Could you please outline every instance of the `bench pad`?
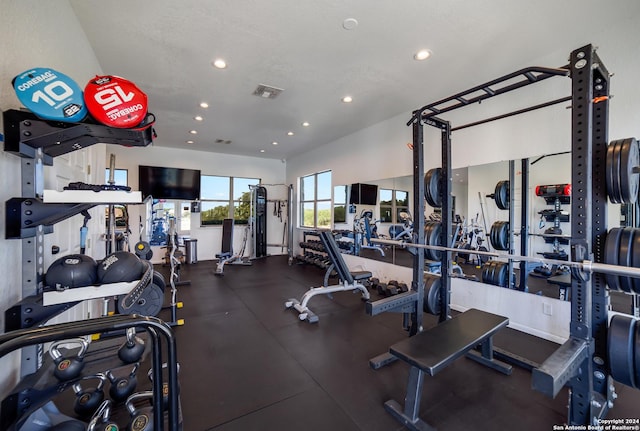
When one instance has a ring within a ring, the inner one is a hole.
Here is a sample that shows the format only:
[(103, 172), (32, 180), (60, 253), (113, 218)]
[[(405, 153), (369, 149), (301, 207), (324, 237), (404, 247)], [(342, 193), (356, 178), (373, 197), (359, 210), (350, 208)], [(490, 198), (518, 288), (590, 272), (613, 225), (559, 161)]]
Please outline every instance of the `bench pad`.
[(475, 309), (470, 309), (453, 318), (395, 344), (390, 347), (390, 353), (408, 363), (426, 372), (432, 376), (446, 367), (453, 361), (462, 356), (475, 346), (507, 325), (509, 321), (507, 317), (501, 316)]

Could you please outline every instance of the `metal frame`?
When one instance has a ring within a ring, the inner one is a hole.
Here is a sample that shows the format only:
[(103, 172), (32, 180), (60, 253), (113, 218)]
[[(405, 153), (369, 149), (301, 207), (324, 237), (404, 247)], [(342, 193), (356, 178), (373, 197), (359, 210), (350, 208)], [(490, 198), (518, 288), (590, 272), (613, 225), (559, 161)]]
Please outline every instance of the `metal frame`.
[[(442, 209), (445, 244), (450, 237), (450, 131), (504, 118), (570, 100), (563, 98), (476, 122), (454, 129), (447, 122), (435, 116), (556, 76), (572, 76), (572, 173), (573, 195), (571, 200), (572, 262), (574, 266), (572, 281), (570, 339), (532, 373), (532, 383), (534, 388), (554, 397), (566, 383), (571, 387), (569, 404), (568, 421), (571, 425), (597, 424), (597, 420), (605, 415), (615, 396), (607, 361), (607, 314), (610, 301), (603, 274), (590, 272), (598, 268), (609, 271), (620, 271), (602, 264), (607, 224), (606, 220), (605, 157), (608, 139), (609, 73), (590, 44), (571, 52), (569, 65), (562, 68), (529, 68), (520, 70), (415, 110), (407, 125), (413, 125), (414, 214), (423, 214), (424, 176), (423, 124), (442, 129), (443, 204)], [(412, 308), (410, 336), (422, 329), (422, 302), (424, 298), (424, 287), (422, 277), (424, 263), (421, 253), (414, 258), (412, 295), (418, 303), (404, 306)], [(449, 250), (442, 257), (441, 285), (443, 306), (439, 321), (446, 319), (449, 311)], [(415, 221), (417, 228), (414, 234), (414, 243), (424, 244), (424, 222), (420, 216)], [(519, 77), (525, 77), (512, 84), (498, 87), (501, 83)], [(528, 222), (523, 215), (521, 232), (527, 232)], [(581, 269), (576, 269), (575, 263), (579, 264)]]

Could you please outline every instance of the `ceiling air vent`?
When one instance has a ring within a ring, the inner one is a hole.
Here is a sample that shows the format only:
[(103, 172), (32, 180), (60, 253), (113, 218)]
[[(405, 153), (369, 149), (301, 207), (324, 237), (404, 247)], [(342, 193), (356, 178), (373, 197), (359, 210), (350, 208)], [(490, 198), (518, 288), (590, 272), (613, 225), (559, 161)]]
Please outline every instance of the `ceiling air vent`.
[(227, 145), (232, 143), (232, 141), (230, 140), (216, 139), (214, 142), (217, 144), (227, 144)]
[(273, 99), (277, 97), (283, 90), (283, 89), (278, 88), (262, 84), (259, 84), (257, 88), (254, 90), (253, 95), (260, 96), (258, 97), (269, 99)]

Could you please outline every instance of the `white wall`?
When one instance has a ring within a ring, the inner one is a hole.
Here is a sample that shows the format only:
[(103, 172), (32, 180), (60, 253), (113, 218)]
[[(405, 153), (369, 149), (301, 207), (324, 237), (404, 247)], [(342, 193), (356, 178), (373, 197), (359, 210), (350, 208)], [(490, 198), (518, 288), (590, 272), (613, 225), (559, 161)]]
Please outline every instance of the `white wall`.
[[(284, 184), (286, 165), (279, 160), (227, 155), (196, 151), (188, 151), (165, 147), (155, 146), (130, 148), (114, 145), (106, 145), (106, 158), (115, 153), (117, 169), (127, 169), (129, 184), (134, 190), (138, 190), (138, 166), (142, 165), (199, 169), (203, 175), (213, 175), (258, 178), (265, 184)], [(198, 260), (212, 260), (221, 249), (222, 237), (222, 226), (200, 226), (199, 213), (192, 213), (190, 238), (197, 239), (197, 248)], [(273, 203), (269, 202), (267, 210), (268, 219), (267, 228), (267, 243), (272, 244), (282, 244), (282, 237), (285, 226), (278, 218), (273, 216)], [(129, 210), (133, 246), (140, 236), (138, 226), (139, 215), (142, 213), (145, 220), (144, 206), (130, 205)], [(287, 200), (286, 186), (267, 186), (267, 200)], [(239, 225), (234, 228), (234, 252), (239, 251), (244, 233), (243, 227)], [(287, 250), (280, 247), (268, 247), (267, 254), (286, 254)], [(159, 248), (154, 248), (153, 262), (161, 262), (163, 254)]]
[[(76, 18), (67, 1), (42, 2), (34, 0), (3, 0), (0, 15), (0, 50), (2, 57), (0, 64), (0, 110), (17, 109), (21, 107), (11, 85), (12, 78), (31, 67), (51, 67), (69, 76), (82, 86), (94, 75), (102, 71)], [(92, 173), (104, 169), (103, 149), (97, 146), (89, 150), (85, 150), (55, 159), (53, 168), (46, 168), (45, 188), (56, 188), (62, 179), (81, 180), (96, 179), (87, 173), (90, 168)], [(21, 240), (5, 240), (3, 234), (0, 240), (0, 260), (4, 269), (0, 294), (0, 329), (4, 330), (4, 311), (18, 301), (22, 297), (21, 276)], [(51, 245), (58, 245), (71, 252), (78, 252), (79, 230), (82, 219), (77, 216), (55, 226), (54, 234), (45, 236), (44, 262), (46, 267), (56, 256), (51, 255)], [(2, 183), (0, 190), (0, 202), (20, 195), (20, 158), (3, 151), (0, 155), (0, 176)], [(0, 359), (0, 395), (4, 396), (16, 382), (20, 363), (18, 354), (12, 354)], [(85, 304), (60, 316), (56, 321), (86, 318), (89, 312), (98, 312), (96, 308)], [(92, 246), (88, 253), (100, 258), (95, 241), (99, 234), (99, 223), (91, 223), (89, 227)], [(4, 226), (5, 222), (3, 210), (0, 216), (0, 223)], [(98, 210), (92, 210), (94, 220), (98, 220)]]

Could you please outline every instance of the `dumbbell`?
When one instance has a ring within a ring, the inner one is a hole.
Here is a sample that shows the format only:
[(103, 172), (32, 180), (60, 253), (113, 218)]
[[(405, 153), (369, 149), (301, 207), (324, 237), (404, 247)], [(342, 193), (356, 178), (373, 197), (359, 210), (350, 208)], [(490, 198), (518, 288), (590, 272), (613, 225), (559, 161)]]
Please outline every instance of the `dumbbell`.
[(88, 416), (93, 414), (104, 399), (104, 393), (103, 388), (108, 378), (103, 374), (99, 373), (94, 375), (82, 377), (82, 380), (88, 380), (97, 379), (98, 382), (97, 386), (87, 389), (83, 389), (79, 381), (73, 384), (72, 388), (76, 396), (74, 404), (74, 411), (81, 416)]
[[(49, 353), (53, 360), (55, 366), (53, 374), (56, 378), (62, 381), (66, 381), (74, 379), (79, 376), (84, 367), (84, 356), (89, 346), (89, 341), (83, 338), (77, 338), (69, 340), (62, 340), (52, 343), (49, 349)], [(57, 347), (62, 344), (79, 345), (80, 349), (74, 357), (67, 358), (61, 354)]]
[(136, 372), (140, 364), (136, 363), (128, 376), (117, 377), (113, 375), (112, 371), (108, 370), (105, 374), (111, 384), (109, 391), (110, 396), (113, 401), (118, 402), (124, 401), (135, 392), (137, 384)]
[(406, 283), (402, 282), (398, 282), (397, 280), (390, 280), (388, 284), (397, 288), (397, 292), (393, 294), (408, 292), (408, 287)]

